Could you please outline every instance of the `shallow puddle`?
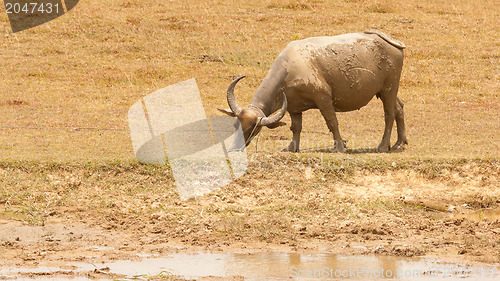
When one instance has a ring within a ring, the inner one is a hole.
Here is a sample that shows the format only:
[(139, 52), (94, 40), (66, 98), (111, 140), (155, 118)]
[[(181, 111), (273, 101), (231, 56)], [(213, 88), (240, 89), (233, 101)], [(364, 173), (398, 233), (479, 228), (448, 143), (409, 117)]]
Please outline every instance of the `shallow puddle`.
[(486, 219), (493, 221), (498, 220), (500, 220), (500, 209), (484, 209), (475, 212), (469, 213), (463, 213), (453, 214), (452, 216), (455, 218), (463, 218), (467, 219), (471, 221), (480, 221)]
[[(98, 264), (78, 263), (68, 264), (74, 267), (73, 272), (88, 272), (96, 269), (104, 269), (109, 273), (125, 275), (129, 278), (148, 279), (155, 276), (164, 277), (170, 275), (194, 279), (207, 276), (229, 277), (234, 276), (242, 276), (247, 280), (379, 280), (383, 279), (410, 280), (500, 280), (500, 268), (493, 266), (472, 267), (465, 264), (448, 262), (432, 259), (408, 258), (381, 256), (342, 256), (325, 253), (319, 254), (277, 253), (232, 253), (222, 254), (199, 253), (195, 254), (175, 254), (168, 257), (158, 258), (154, 257), (146, 258), (141, 261), (128, 261), (124, 260)], [(0, 279), (18, 276), (17, 280), (60, 280), (57, 275), (71, 270), (54, 267), (41, 267), (36, 269), (30, 268), (14, 268), (0, 269)], [(22, 273), (35, 272), (39, 274), (43, 272), (55, 277), (50, 279), (45, 278), (29, 279), (19, 277)]]

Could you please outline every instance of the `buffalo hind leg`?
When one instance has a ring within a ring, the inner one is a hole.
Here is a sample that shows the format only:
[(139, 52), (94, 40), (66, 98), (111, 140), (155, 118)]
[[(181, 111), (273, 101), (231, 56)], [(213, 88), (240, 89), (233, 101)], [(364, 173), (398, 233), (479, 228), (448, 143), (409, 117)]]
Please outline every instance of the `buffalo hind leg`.
[(382, 101), (384, 109), (385, 123), (385, 127), (383, 136), (381, 142), (377, 148), (377, 152), (390, 152), (390, 144), (392, 129), (394, 124), (396, 112), (397, 96), (397, 86), (394, 90), (385, 91), (380, 93), (380, 97)]
[(397, 96), (395, 120), (396, 120), (398, 138), (397, 141), (394, 146), (391, 147), (391, 151), (396, 150), (403, 150), (408, 143), (407, 139), (406, 134), (404, 119), (404, 111), (403, 109), (404, 105), (402, 101)]
[(297, 152), (299, 151), (300, 143), (300, 135), (302, 128), (302, 112), (298, 113), (290, 113), (291, 119), (291, 125), (290, 130), (292, 131), (293, 135), (292, 140), (288, 147), (282, 150), (285, 152), (287, 151), (290, 152)]
[(325, 120), (330, 131), (333, 135), (334, 138), (335, 148), (334, 152), (345, 152), (346, 150), (346, 146), (340, 135), (335, 109), (332, 104), (324, 103), (322, 104), (318, 104), (321, 113)]

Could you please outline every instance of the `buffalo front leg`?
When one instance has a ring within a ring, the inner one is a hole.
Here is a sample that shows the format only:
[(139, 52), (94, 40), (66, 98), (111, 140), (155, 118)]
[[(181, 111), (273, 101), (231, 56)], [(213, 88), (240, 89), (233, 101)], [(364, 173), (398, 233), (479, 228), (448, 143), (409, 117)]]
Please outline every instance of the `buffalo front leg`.
[(402, 101), (397, 96), (396, 106), (396, 110), (395, 117), (397, 128), (398, 137), (397, 141), (393, 147), (391, 147), (391, 151), (394, 150), (403, 150), (408, 143), (407, 139), (406, 134), (404, 119), (404, 111), (403, 109), (404, 105)]
[(345, 142), (342, 139), (339, 131), (337, 118), (336, 115), (335, 109), (332, 104), (325, 103), (320, 106), (318, 106), (322, 115), (324, 118), (330, 131), (333, 135), (334, 138), (335, 148), (334, 152), (345, 152), (346, 150)]
[(293, 133), (293, 137), (291, 142), (287, 148), (283, 149), (283, 151), (293, 152), (297, 152), (299, 151), (300, 143), (300, 135), (302, 128), (302, 114), (301, 112), (299, 113), (290, 113), (291, 119), (291, 125), (290, 129)]

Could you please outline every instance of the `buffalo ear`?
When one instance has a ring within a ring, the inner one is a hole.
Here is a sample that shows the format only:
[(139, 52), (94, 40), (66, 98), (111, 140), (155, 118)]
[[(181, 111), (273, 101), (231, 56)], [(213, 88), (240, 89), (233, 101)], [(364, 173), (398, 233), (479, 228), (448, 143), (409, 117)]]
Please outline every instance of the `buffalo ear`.
[(279, 121), (277, 122), (276, 122), (267, 126), (268, 128), (273, 129), (283, 126), (287, 125), (285, 124), (287, 123)]
[(219, 111), (224, 113), (232, 117), (236, 117), (236, 115), (229, 109), (224, 109), (218, 108)]

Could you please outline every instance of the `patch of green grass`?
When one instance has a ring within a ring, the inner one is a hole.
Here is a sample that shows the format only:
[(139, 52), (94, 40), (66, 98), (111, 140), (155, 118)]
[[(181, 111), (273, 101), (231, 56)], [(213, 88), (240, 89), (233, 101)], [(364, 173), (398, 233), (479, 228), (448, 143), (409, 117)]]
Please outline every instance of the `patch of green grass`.
[(167, 270), (164, 270), (159, 273), (155, 275), (145, 274), (138, 275), (134, 275), (131, 279), (136, 280), (186, 280), (174, 274)]

